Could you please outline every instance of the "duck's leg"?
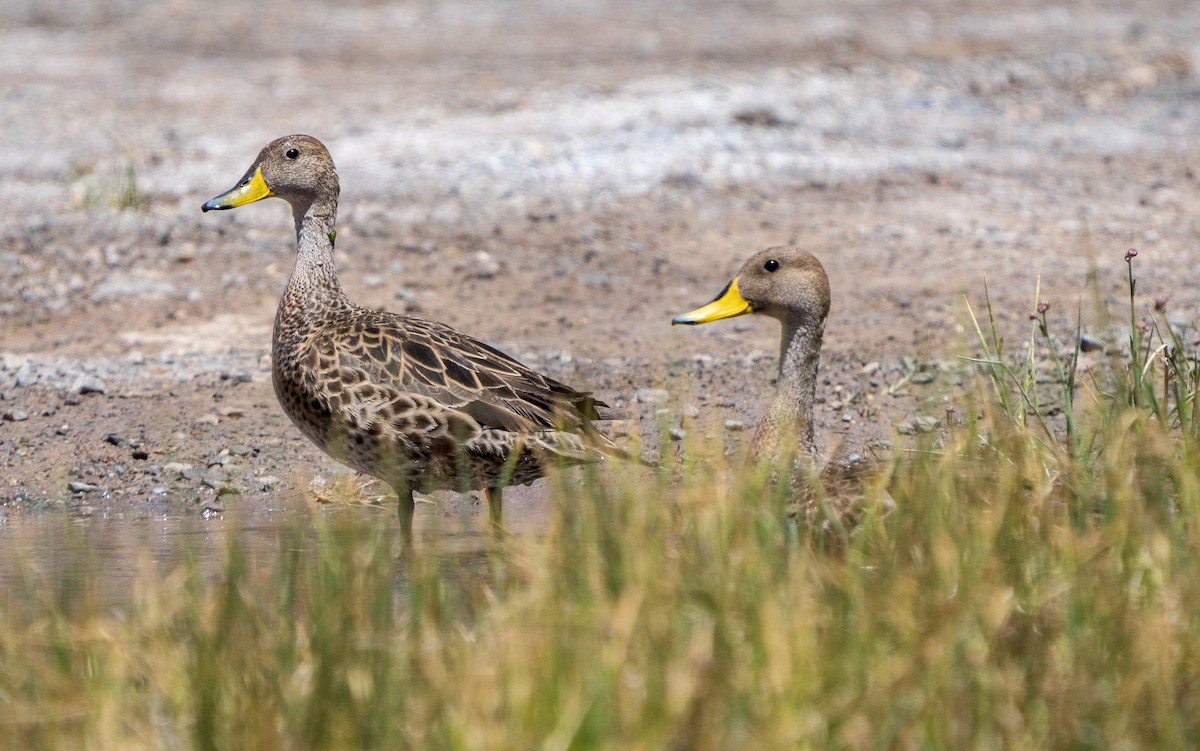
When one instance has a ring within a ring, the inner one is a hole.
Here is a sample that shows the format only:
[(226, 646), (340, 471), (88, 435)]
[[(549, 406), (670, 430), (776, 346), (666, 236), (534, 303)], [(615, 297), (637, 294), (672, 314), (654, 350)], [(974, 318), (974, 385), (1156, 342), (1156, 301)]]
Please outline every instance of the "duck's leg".
[(498, 532), (502, 530), (502, 488), (485, 488), (485, 496), (488, 504), (490, 525), (493, 531)]
[(399, 500), (398, 505), (398, 516), (400, 524), (403, 543), (407, 547), (411, 546), (413, 535), (413, 520), (415, 508), (415, 502), (411, 488), (407, 487), (397, 487), (396, 492)]

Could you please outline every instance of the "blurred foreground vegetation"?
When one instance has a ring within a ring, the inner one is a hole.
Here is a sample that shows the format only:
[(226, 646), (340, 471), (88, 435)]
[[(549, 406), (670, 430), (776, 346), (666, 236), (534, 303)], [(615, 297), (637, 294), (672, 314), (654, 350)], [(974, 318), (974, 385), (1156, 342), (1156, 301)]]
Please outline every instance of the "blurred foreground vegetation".
[[(19, 562), (0, 594), (0, 748), (392, 749), (1194, 748), (1200, 723), (1200, 442), (1197, 438), (1195, 349), (1158, 316), (1133, 304), (1131, 264), (1131, 338), (1084, 374), (1078, 364), (1077, 331), (1054, 335), (1036, 301), (1029, 339), (1008, 354), (983, 309), (973, 309), (980, 339), (968, 365), (976, 377), (937, 431), (896, 456), (869, 490), (863, 522), (826, 545), (785, 522), (785, 500), (765, 490), (763, 477), (712, 445), (690, 444), (682, 466), (651, 473), (601, 471), (551, 480), (550, 527), (544, 537), (500, 539), (473, 553), (440, 553), (435, 541), (402, 556), (394, 519), (353, 509), (299, 518), (265, 559), (234, 538), (218, 576), (191, 560), (166, 573), (147, 563), (118, 607), (96, 595), (105, 577), (104, 560), (77, 535), (65, 535), (62, 552), (77, 573), (68, 584)], [(897, 508), (885, 515), (877, 496), (885, 482)]]

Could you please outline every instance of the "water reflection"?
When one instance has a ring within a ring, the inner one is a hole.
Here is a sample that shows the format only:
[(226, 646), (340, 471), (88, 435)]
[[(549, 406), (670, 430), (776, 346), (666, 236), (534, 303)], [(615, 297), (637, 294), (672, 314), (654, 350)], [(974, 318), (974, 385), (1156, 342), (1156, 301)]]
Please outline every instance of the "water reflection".
[[(142, 513), (128, 510), (80, 516), (65, 510), (9, 510), (0, 516), (0, 603), (55, 598), (64, 613), (84, 608), (121, 609), (133, 599), (139, 578), (149, 574), (160, 580), (184, 566), (194, 566), (205, 581), (215, 582), (225, 576), (231, 550), (236, 550), (248, 571), (272, 571), (288, 558), (318, 556), (333, 549), (340, 555), (357, 539), (384, 546), (396, 560), (396, 587), (403, 590), (412, 556), (462, 583), (482, 583), (490, 577), (498, 542), (488, 529), (486, 508), (472, 497), (444, 494), (419, 503), (415, 522), (416, 546), (405, 556), (394, 505), (311, 506), (300, 498), (279, 498), (272, 507), (228, 505), (223, 513), (207, 515), (183, 509)], [(542, 536), (547, 524), (545, 490), (521, 487), (505, 495), (505, 529), (509, 540)]]

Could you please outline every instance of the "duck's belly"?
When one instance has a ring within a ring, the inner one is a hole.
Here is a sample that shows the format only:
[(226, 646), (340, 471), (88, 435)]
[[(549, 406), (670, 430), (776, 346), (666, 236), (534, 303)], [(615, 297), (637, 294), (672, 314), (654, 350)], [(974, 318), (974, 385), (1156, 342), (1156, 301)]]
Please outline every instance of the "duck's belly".
[[(302, 433), (330, 456), (343, 464), (396, 486), (403, 484), (421, 491), (445, 488), (457, 490), (468, 490), (530, 483), (546, 474), (544, 466), (533, 453), (516, 446), (503, 435), (491, 430), (462, 443), (445, 436), (430, 436), (418, 432), (385, 434), (376, 425), (374, 429), (331, 408), (328, 399), (277, 371), (272, 378), (276, 395), (284, 411)], [(514, 450), (520, 453), (512, 459)]]

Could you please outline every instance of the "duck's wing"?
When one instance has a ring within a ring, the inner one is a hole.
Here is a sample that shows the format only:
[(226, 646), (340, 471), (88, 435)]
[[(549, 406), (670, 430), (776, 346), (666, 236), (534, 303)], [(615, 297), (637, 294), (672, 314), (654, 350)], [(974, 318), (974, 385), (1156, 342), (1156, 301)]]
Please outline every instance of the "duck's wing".
[(604, 419), (598, 408), (608, 406), (594, 400), (590, 393), (575, 390), (524, 365), (499, 350), (437, 322), (378, 311), (364, 311), (316, 343), (323, 357), (335, 357), (339, 368), (359, 371), (364, 381), (393, 394), (414, 394), (431, 400), (449, 412), (460, 412), (483, 428), (525, 433), (549, 430), (587, 430), (590, 421)]

